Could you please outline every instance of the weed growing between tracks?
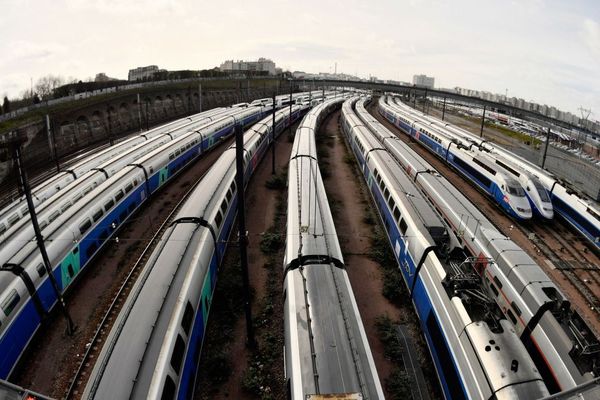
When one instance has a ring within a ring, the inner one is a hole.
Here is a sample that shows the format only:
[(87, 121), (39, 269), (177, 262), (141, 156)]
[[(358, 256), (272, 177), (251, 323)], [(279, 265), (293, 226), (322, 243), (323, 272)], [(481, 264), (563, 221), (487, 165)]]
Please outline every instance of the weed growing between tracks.
[[(242, 385), (244, 390), (264, 400), (285, 398), (283, 368), (283, 350), (284, 341), (282, 284), (283, 280), (283, 269), (281, 263), (285, 240), (287, 202), (285, 189), (285, 185), (277, 187), (277, 201), (273, 224), (263, 235), (260, 245), (261, 250), (267, 258), (264, 268), (268, 270), (265, 293), (257, 308), (258, 312), (254, 319), (255, 336), (258, 344), (257, 349), (251, 352), (249, 365), (244, 374)], [(285, 182), (287, 178), (287, 170), (283, 170), (274, 179)], [(270, 187), (268, 181), (266, 187)]]
[(411, 387), (413, 384), (411, 377), (401, 366), (403, 362), (402, 354), (403, 350), (402, 345), (398, 336), (397, 327), (398, 322), (393, 321), (388, 315), (383, 315), (377, 318), (376, 325), (379, 338), (384, 346), (385, 357), (393, 362), (394, 366), (390, 376), (386, 379), (385, 384), (387, 390), (392, 400), (403, 400), (412, 398)]

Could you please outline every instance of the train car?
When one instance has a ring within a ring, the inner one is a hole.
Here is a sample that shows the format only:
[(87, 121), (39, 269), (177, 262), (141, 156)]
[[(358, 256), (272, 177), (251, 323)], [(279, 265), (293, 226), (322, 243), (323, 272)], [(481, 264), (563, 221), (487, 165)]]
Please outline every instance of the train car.
[(315, 134), (321, 120), (341, 103), (342, 99), (327, 101), (310, 112), (297, 129), (289, 163), (288, 184), (288, 213), (285, 258), (283, 263), (284, 275), (285, 379), (289, 399), (304, 400), (308, 398), (384, 399), (383, 392), (345, 267), (317, 161)]
[(359, 164), (364, 160), (363, 174), (386, 231), (407, 288), (407, 297), (411, 299), (420, 321), (445, 398), (450, 399), (477, 398), (487, 399), (540, 398), (548, 394), (542, 378), (515, 331), (496, 305), (488, 299), (486, 286), (471, 270), (472, 261), (457, 244), (458, 240), (447, 229), (443, 221), (389, 152), (364, 145), (376, 139), (362, 139), (358, 137), (372, 135), (352, 109), (353, 101), (349, 100), (343, 106), (342, 127)]
[[(525, 171), (532, 177), (534, 187), (538, 181), (550, 196), (552, 203), (552, 212), (560, 216), (564, 221), (588, 240), (591, 246), (596, 252), (600, 252), (600, 209), (597, 204), (571, 188), (567, 183), (563, 182), (550, 172), (495, 144), (479, 138), (465, 130), (454, 126), (447, 127), (477, 145), (482, 150), (500, 157), (510, 162), (512, 166), (517, 166), (518, 171)], [(537, 189), (540, 194), (540, 204), (547, 203), (542, 199), (545, 197), (540, 188)], [(533, 185), (528, 185), (532, 193)], [(544, 217), (548, 218), (549, 210)]]
[[(543, 378), (548, 390), (553, 393), (570, 389), (591, 379), (600, 373), (600, 344), (590, 328), (576, 312), (570, 308), (568, 301), (554, 283), (526, 253), (507, 237), (501, 234), (489, 220), (456, 188), (436, 172), (433, 167), (412, 151), (409, 146), (398, 140), (384, 140), (386, 147), (434, 206), (456, 237), (456, 246), (463, 249), (471, 261), (472, 268), (470, 272), (478, 275), (486, 291), (487, 298), (494, 301), (523, 343)], [(370, 127), (378, 132), (376, 136), (387, 137), (391, 134), (376, 121), (372, 122), (364, 108), (356, 107), (360, 116)], [(458, 276), (457, 282), (465, 278)]]
[[(225, 151), (190, 195), (148, 259), (102, 349), (83, 394), (84, 399), (176, 399), (192, 398), (196, 373), (219, 267), (237, 210), (235, 145)], [(248, 178), (256, 166), (253, 158), (264, 153), (271, 141), (271, 117), (267, 117), (244, 135), (244, 167)], [(288, 110), (281, 110), (276, 116), (275, 137), (287, 126)], [(293, 119), (298, 118), (303, 109), (294, 106)]]
[(519, 183), (507, 175), (489, 168), (457, 143), (441, 133), (438, 129), (418, 121), (409, 114), (399, 109), (390, 107), (381, 98), (378, 106), (381, 114), (400, 129), (424, 145), (424, 147), (450, 165), (488, 195), (503, 210), (509, 215), (517, 220), (526, 220), (531, 219), (532, 215), (531, 207), (523, 190)]
[[(126, 139), (98, 152), (92, 154), (77, 162), (36, 186), (32, 190), (32, 200), (35, 207), (42, 204), (63, 189), (68, 187), (74, 181), (95, 168), (99, 168), (115, 157), (147, 141), (190, 125), (199, 120), (214, 116), (225, 111), (219, 108), (174, 121)], [(24, 196), (0, 210), (0, 240), (4, 237), (6, 232), (23, 218), (29, 215), (27, 204)]]
[[(167, 143), (126, 167), (99, 185), (47, 226), (43, 232), (52, 270), (60, 291), (65, 292), (104, 244), (147, 198), (188, 164), (217, 144), (219, 137), (232, 132), (236, 125), (243, 126), (256, 121), (261, 115), (261, 108), (245, 110), (240, 118), (229, 117), (227, 122), (219, 120), (198, 132), (193, 131)], [(35, 242), (28, 242), (0, 269), (0, 303), (4, 312), (0, 314), (0, 377), (4, 379), (8, 376), (43, 319), (55, 305), (57, 297), (46, 274), (41, 255)]]
[(530, 204), (532, 210), (536, 216), (545, 219), (552, 219), (554, 214), (551, 200), (548, 192), (543, 186), (537, 177), (512, 160), (502, 156), (495, 151), (493, 145), (463, 129), (424, 114), (404, 104), (397, 98), (393, 98), (388, 104), (400, 107), (407, 112), (438, 127), (455, 140), (460, 142), (463, 146), (472, 152), (479, 154), (482, 159), (488, 159), (497, 165), (492, 168), (501, 168), (502, 172), (518, 182), (524, 190)]
[[(253, 111), (236, 111), (216, 114), (212, 117), (199, 118), (193, 123), (181, 128), (172, 130), (143, 142), (119, 154), (115, 154), (110, 160), (92, 169), (68, 185), (46, 202), (42, 203), (36, 211), (38, 222), (41, 230), (64, 213), (81, 198), (129, 164), (169, 142), (192, 132), (201, 132), (206, 138), (206, 142), (201, 145), (202, 150), (212, 147), (212, 142), (232, 133), (233, 118), (244, 118), (248, 115), (254, 115), (257, 109)], [(27, 216), (19, 221), (0, 236), (0, 266), (6, 262), (27, 243), (34, 241), (34, 232), (30, 218)], [(211, 125), (208, 130), (203, 130), (207, 125)]]

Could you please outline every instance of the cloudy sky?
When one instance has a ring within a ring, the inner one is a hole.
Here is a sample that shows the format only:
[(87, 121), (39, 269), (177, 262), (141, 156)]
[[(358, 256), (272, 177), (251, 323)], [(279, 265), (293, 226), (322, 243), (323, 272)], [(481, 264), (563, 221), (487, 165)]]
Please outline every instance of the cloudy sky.
[(577, 114), (580, 106), (593, 109), (593, 119), (600, 119), (600, 0), (432, 0), (312, 1), (262, 0), (258, 1), (148, 0), (0, 0), (0, 95), (17, 96), (40, 77), (51, 73), (85, 80), (99, 72), (125, 79), (130, 68), (152, 64), (171, 70), (212, 68), (227, 59), (256, 59), (261, 56), (269, 58), (285, 69), (330, 73), (337, 61), (338, 72), (411, 82), (412, 74), (423, 73), (435, 77), (437, 87), (462, 87), (501, 93), (551, 105)]

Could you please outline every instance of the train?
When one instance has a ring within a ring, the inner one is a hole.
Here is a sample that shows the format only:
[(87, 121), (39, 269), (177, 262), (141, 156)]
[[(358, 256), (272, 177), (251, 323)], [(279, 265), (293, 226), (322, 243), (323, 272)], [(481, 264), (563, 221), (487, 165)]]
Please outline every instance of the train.
[[(211, 146), (210, 141), (217, 142), (232, 132), (232, 118), (243, 119), (256, 113), (256, 108), (248, 110), (238, 110), (211, 112), (209, 116), (198, 118), (193, 122), (182, 127), (172, 129), (166, 128), (164, 132), (120, 152), (114, 151), (110, 159), (81, 175), (75, 180), (65, 186), (57, 193), (36, 207), (36, 215), (41, 230), (63, 214), (81, 198), (122, 169), (145, 155), (169, 142), (194, 131), (207, 138), (205, 142), (206, 148)], [(34, 233), (29, 212), (0, 236), (0, 264), (4, 264), (9, 259), (28, 242), (33, 241)]]
[(464, 251), (470, 261), (468, 270), (453, 271), (445, 279), (447, 285), (452, 285), (462, 298), (466, 283), (472, 284), (477, 280), (484, 285), (486, 300), (494, 302), (512, 328), (517, 333), (542, 376), (547, 389), (552, 393), (570, 389), (591, 380), (600, 373), (600, 343), (590, 328), (577, 312), (571, 309), (568, 301), (556, 285), (526, 253), (507, 237), (501, 234), (489, 220), (456, 188), (436, 172), (433, 167), (413, 152), (408, 145), (402, 142), (365, 111), (363, 103), (359, 102), (356, 106), (357, 113), (363, 122), (399, 163), (405, 172), (437, 211), (456, 238), (451, 247)]
[(477, 137), (469, 132), (457, 127), (452, 127), (453, 130), (475, 145), (481, 150), (506, 160), (517, 166), (518, 171), (525, 171), (539, 181), (550, 197), (552, 203), (553, 213), (562, 218), (565, 222), (586, 239), (595, 252), (600, 253), (600, 208), (597, 203), (575, 190), (571, 186), (548, 171), (509, 151), (500, 146)]
[(309, 112), (297, 129), (289, 163), (288, 176), (288, 199), (286, 244), (283, 264), (284, 272), (283, 296), (284, 300), (285, 360), (285, 381), (288, 399), (303, 400), (310, 398), (338, 398), (371, 399), (383, 399), (384, 395), (350, 283), (346, 271), (333, 220), (319, 169), (315, 141), (315, 133), (324, 117), (340, 105), (343, 99), (339, 98), (326, 101)]
[[(150, 255), (107, 338), (83, 392), (83, 399), (176, 399), (192, 398), (197, 368), (217, 277), (218, 268), (223, 256), (237, 209), (237, 190), (245, 190), (236, 186), (236, 147), (232, 144), (219, 158), (188, 197)], [(272, 117), (268, 116), (255, 125), (244, 134), (244, 175), (246, 184), (271, 142)], [(276, 113), (275, 137), (289, 124), (298, 119), (305, 109), (294, 105), (291, 117), (287, 108)]]
[(493, 169), (502, 171), (503, 174), (509, 176), (518, 182), (524, 190), (534, 215), (539, 218), (549, 220), (553, 218), (553, 208), (549, 193), (536, 176), (528, 171), (520, 165), (505, 157), (497, 153), (492, 151), (488, 142), (471, 134), (467, 131), (463, 129), (424, 114), (406, 105), (397, 97), (392, 97), (388, 100), (388, 104), (399, 107), (422, 121), (426, 121), (439, 128), (454, 141), (475, 154)]
[(489, 163), (484, 162), (476, 155), (467, 151), (459, 144), (448, 137), (439, 129), (421, 121), (407, 112), (389, 105), (382, 96), (378, 104), (379, 113), (408, 135), (423, 144), (424, 147), (450, 165), (490, 197), (503, 211), (516, 220), (520, 221), (532, 219), (532, 211), (528, 200), (520, 184), (510, 176), (490, 167)]
[(64, 293), (108, 240), (114, 236), (116, 231), (141, 205), (184, 167), (219, 143), (214, 137), (224, 138), (232, 133), (235, 126), (248, 126), (264, 116), (265, 110), (261, 108), (253, 108), (245, 111), (239, 119), (229, 116), (227, 121), (217, 120), (203, 129), (186, 133), (172, 140), (131, 162), (95, 188), (79, 187), (79, 192), (73, 200), (73, 205), (42, 229), (53, 276), (59, 288), (54, 289), (36, 242), (26, 242), (9, 260), (4, 260), (0, 274), (0, 306), (3, 311), (0, 315), (0, 378), (4, 379), (8, 377), (43, 320), (57, 303), (57, 290)]
[[(504, 319), (498, 306), (486, 300), (486, 288), (481, 281), (470, 276), (467, 268), (470, 258), (456, 246), (458, 240), (403, 168), (353, 109), (359, 98), (353, 98), (344, 104), (342, 110), (342, 129), (366, 182), (385, 229), (407, 289), (406, 297), (411, 300), (418, 316), (437, 374), (445, 399), (479, 398), (484, 399), (539, 398), (548, 395), (543, 379), (513, 327)], [(454, 274), (466, 279), (455, 286), (448, 278)], [(387, 142), (393, 141), (389, 134)]]
[[(32, 198), (34, 206), (41, 204), (72, 182), (91, 170), (110, 160), (115, 156), (124, 152), (144, 142), (155, 138), (168, 132), (188, 125), (200, 118), (205, 118), (223, 111), (221, 107), (206, 112), (197, 114), (165, 124), (138, 135), (128, 138), (98, 152), (95, 152), (45, 180), (32, 189)], [(0, 238), (14, 225), (29, 214), (25, 196), (23, 195), (0, 210)]]

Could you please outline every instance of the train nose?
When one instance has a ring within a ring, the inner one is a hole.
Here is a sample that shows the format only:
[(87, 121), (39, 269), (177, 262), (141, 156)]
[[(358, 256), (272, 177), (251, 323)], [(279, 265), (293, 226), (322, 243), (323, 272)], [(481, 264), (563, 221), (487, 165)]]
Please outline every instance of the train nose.
[(540, 212), (543, 217), (547, 219), (553, 219), (554, 216), (553, 207), (551, 203), (542, 203)]
[(529, 202), (526, 197), (521, 197), (511, 196), (511, 203), (513, 211), (515, 212), (518, 218), (523, 219), (532, 219), (532, 210)]

